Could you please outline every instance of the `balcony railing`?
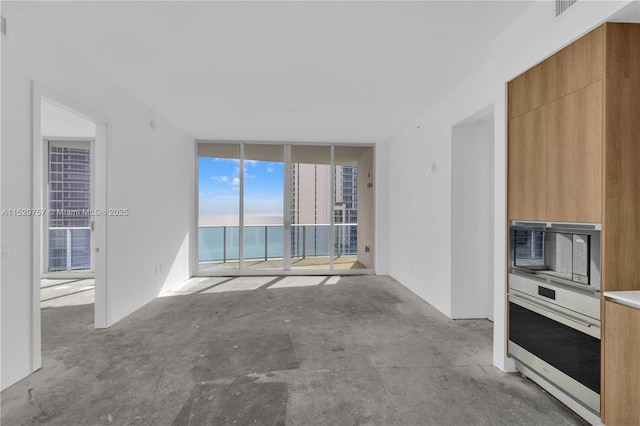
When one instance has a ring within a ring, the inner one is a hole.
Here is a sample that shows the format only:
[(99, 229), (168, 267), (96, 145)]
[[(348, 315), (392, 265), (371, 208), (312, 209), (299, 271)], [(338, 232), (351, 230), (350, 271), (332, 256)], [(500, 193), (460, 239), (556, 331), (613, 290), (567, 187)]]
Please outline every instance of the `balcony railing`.
[(91, 232), (90, 227), (49, 227), (49, 272), (80, 270), (91, 269)]
[[(198, 262), (216, 262), (239, 261), (240, 226), (200, 226), (198, 230)], [(273, 225), (250, 225), (244, 227), (244, 259), (253, 260), (260, 260), (278, 259), (284, 257), (283, 226)], [(291, 225), (291, 258), (330, 256), (330, 225), (317, 225)], [(334, 241), (334, 256), (357, 254), (357, 224), (335, 224)]]

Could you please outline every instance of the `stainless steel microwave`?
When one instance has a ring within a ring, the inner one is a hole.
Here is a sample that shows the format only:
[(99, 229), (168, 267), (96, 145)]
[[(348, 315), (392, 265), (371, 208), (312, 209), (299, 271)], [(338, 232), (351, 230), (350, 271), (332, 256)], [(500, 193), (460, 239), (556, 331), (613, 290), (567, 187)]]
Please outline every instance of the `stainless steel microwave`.
[(601, 224), (512, 221), (510, 225), (510, 268), (512, 273), (535, 275), (553, 284), (562, 284), (592, 291), (600, 291), (600, 256)]

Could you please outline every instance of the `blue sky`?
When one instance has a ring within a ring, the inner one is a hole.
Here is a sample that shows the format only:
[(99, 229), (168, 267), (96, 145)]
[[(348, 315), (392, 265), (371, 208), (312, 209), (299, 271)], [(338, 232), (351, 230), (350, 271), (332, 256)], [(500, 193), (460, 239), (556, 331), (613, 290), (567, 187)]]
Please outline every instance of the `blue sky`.
[[(227, 214), (238, 213), (239, 198), (240, 164), (239, 160), (204, 157), (199, 157), (199, 214)], [(283, 190), (284, 172), (283, 163), (245, 160), (245, 186), (244, 190), (245, 202), (245, 214), (283, 214)]]

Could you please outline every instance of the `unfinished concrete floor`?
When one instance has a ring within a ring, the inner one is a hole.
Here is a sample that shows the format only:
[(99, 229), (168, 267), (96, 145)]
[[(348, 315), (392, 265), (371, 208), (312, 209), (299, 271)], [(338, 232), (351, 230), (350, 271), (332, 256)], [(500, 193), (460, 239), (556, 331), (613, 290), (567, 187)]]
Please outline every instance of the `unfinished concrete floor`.
[(491, 365), (492, 324), (485, 320), (451, 321), (389, 277), (357, 276), (339, 279), (310, 277), (210, 279), (194, 279), (167, 297), (160, 297), (107, 330), (93, 330), (92, 305), (53, 307), (43, 311), (43, 369), (2, 392), (2, 425), (36, 424), (87, 425), (99, 424), (172, 425), (480, 425), (572, 425), (585, 423), (559, 402), (519, 374), (504, 374)]

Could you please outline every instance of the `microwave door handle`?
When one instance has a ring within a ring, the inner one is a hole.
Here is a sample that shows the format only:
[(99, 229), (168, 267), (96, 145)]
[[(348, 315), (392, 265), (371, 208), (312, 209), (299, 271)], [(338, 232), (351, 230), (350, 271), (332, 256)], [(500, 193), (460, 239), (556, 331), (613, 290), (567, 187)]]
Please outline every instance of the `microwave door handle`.
[(581, 325), (585, 327), (590, 327), (595, 326), (595, 324), (584, 321), (580, 319), (564, 313), (553, 308), (543, 304), (533, 298), (528, 297), (521, 295), (515, 295), (512, 293), (508, 293), (508, 297), (518, 300), (518, 299), (526, 303), (533, 305), (538, 308), (554, 314), (559, 316), (563, 318)]

